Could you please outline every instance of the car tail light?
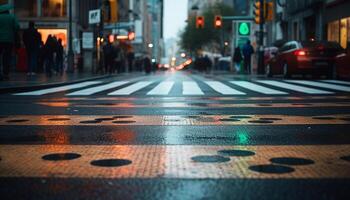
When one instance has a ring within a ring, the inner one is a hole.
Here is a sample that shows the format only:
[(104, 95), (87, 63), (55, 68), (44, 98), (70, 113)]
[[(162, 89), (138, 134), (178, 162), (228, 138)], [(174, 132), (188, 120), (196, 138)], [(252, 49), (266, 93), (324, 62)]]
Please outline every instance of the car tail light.
[(306, 56), (307, 52), (303, 50), (298, 50), (293, 53), (297, 56)]

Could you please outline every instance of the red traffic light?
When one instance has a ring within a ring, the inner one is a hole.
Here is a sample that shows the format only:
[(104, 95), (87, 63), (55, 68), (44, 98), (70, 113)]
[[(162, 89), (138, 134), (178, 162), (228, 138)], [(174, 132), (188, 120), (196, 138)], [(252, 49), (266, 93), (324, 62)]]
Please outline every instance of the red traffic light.
[(130, 41), (135, 39), (135, 32), (131, 31), (128, 33), (128, 38)]
[(202, 16), (197, 16), (196, 19), (196, 28), (204, 28), (204, 17)]
[(218, 29), (222, 28), (222, 16), (217, 15), (215, 16), (214, 27)]

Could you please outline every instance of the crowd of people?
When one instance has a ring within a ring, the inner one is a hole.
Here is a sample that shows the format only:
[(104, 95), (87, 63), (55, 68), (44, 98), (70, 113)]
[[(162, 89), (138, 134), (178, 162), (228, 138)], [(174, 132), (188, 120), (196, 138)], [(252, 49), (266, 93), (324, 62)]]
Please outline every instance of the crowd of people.
[[(62, 40), (53, 35), (49, 35), (44, 43), (42, 40), (42, 36), (35, 27), (34, 21), (29, 22), (27, 29), (23, 31), (23, 35), (20, 35), (19, 24), (15, 16), (9, 12), (13, 7), (7, 4), (0, 7), (0, 53), (1, 67), (0, 80), (8, 80), (11, 66), (14, 66), (16, 62), (14, 62), (16, 55), (15, 50), (21, 48), (23, 43), (26, 54), (27, 75), (30, 76), (36, 75), (37, 72), (45, 72), (48, 76), (52, 76), (52, 74), (63, 74), (64, 70), (64, 48), (62, 42)], [(17, 60), (25, 59), (21, 57)]]

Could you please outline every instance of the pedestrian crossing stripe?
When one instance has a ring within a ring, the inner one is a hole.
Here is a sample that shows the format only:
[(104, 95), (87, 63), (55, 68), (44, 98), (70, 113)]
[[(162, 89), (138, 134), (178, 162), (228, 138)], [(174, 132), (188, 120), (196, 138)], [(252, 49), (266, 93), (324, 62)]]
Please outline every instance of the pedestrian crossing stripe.
[(192, 115), (188, 116), (172, 115), (135, 115), (118, 117), (120, 116), (102, 115), (60, 115), (15, 115), (13, 116), (5, 116), (0, 119), (0, 126), (79, 126), (130, 126), (207, 126), (228, 126), (243, 125), (247, 126), (252, 125), (265, 125), (269, 126), (278, 125), (323, 125), (321, 124), (333, 125), (350, 124), (350, 116), (348, 115), (307, 116), (281, 115), (219, 115)]
[[(253, 179), (299, 179), (303, 178), (314, 179), (326, 179), (330, 178), (339, 179), (350, 178), (349, 161), (342, 158), (349, 156), (350, 145), (265, 145), (247, 146), (239, 145), (231, 146), (177, 145), (69, 145), (67, 140), (67, 144), (59, 145), (1, 145), (0, 177), (55, 178), (115, 178), (119, 179), (142, 178), (209, 179), (232, 179), (236, 178)], [(96, 163), (107, 160), (111, 161), (109, 166), (98, 166)], [(70, 154), (76, 156), (65, 160), (64, 154)], [(45, 159), (53, 155), (57, 155), (58, 160)], [(287, 160), (298, 161), (294, 163), (282, 163)], [(265, 167), (270, 170), (264, 171)]]
[[(243, 103), (202, 103), (204, 104), (198, 103), (174, 102), (152, 103), (147, 103), (143, 104), (139, 103), (135, 104), (131, 103), (126, 104), (124, 103), (109, 103), (97, 104), (93, 103), (89, 104), (82, 104), (71, 102), (69, 104), (70, 107), (97, 108), (102, 108), (106, 107), (115, 108), (126, 108), (124, 107), (131, 108), (204, 108), (202, 107), (209, 108), (267, 108), (265, 107), (272, 108), (312, 108), (319, 107), (317, 108), (346, 107), (350, 107), (350, 102), (318, 103), (273, 103), (269, 104), (263, 103), (249, 103), (251, 104)], [(61, 102), (39, 102), (36, 104), (40, 105), (54, 107), (67, 107), (68, 104)]]
[[(238, 88), (231, 88), (234, 85), (247, 90), (266, 95), (286, 95), (290, 94), (286, 90), (307, 94), (320, 95), (334, 94), (334, 92), (321, 89), (312, 88), (312, 87), (323, 88), (345, 92), (350, 92), (350, 87), (342, 85), (336, 85), (342, 83), (337, 81), (333, 83), (311, 81), (291, 80), (285, 81), (287, 82), (271, 80), (257, 80), (253, 81), (228, 81), (232, 85), (217, 81), (202, 81), (213, 90), (223, 95), (242, 96), (247, 95), (247, 93), (242, 91)], [(13, 95), (28, 96), (37, 96), (69, 91), (75, 89), (81, 89), (67, 94), (65, 96), (88, 96), (118, 87), (122, 86), (122, 88), (108, 94), (108, 96), (127, 96), (139, 91), (143, 90), (154, 83), (153, 81), (144, 81), (132, 82), (132, 85), (123, 86), (129, 83), (129, 81), (119, 81), (108, 83), (103, 83), (100, 81), (88, 81), (80, 83), (46, 89), (39, 90), (28, 92), (17, 93)], [(162, 95), (160, 96), (170, 95), (172, 89), (177, 82), (172, 81), (164, 81), (157, 84), (154, 88), (148, 89), (147, 96), (155, 95), (153, 96)], [(200, 96), (205, 94), (198, 83), (194, 81), (182, 81), (182, 95), (194, 96), (198, 95)], [(284, 91), (279, 90), (267, 87), (266, 85), (276, 88), (282, 88)], [(90, 87), (95, 84), (97, 86)], [(307, 87), (301, 85), (307, 85)]]
[(14, 95), (27, 96), (37, 96), (59, 92), (67, 91), (68, 90), (81, 88), (102, 83), (102, 81), (87, 81), (85, 82), (74, 84), (63, 86), (46, 89), (38, 90), (37, 91), (18, 93)]
[(257, 82), (281, 88), (295, 91), (308, 94), (331, 94), (334, 92), (325, 91), (323, 90), (315, 89), (307, 87), (290, 84), (278, 81), (262, 80), (257, 80)]
[(128, 81), (117, 81), (115, 82), (114, 82), (107, 84), (86, 89), (77, 91), (72, 93), (67, 94), (66, 96), (86, 96), (94, 94), (110, 89), (118, 87), (124, 85), (128, 83)]
[(323, 82), (334, 83), (335, 84), (339, 84), (350, 85), (350, 82), (335, 80), (323, 80)]
[(305, 85), (318, 87), (323, 88), (335, 90), (340, 91), (346, 92), (350, 92), (350, 87), (338, 85), (326, 83), (323, 83), (314, 81), (310, 81), (294, 80), (287, 80), (287, 82), (301, 84)]

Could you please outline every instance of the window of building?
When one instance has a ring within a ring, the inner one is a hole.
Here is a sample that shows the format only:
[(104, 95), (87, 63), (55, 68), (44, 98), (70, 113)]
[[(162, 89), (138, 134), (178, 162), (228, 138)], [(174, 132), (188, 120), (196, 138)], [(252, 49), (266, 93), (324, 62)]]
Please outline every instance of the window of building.
[(333, 22), (332, 22), (328, 24), (328, 35), (327, 33), (328, 39), (327, 37), (328, 41), (340, 42), (339, 41), (340, 35), (339, 30), (340, 24), (338, 20)]
[(347, 19), (344, 19), (340, 20), (340, 45), (344, 48), (346, 48), (347, 44), (347, 27), (348, 29), (347, 23)]
[(67, 13), (66, 8), (67, 8), (66, 4), (66, 0), (42, 0), (42, 16), (45, 17), (65, 17)]
[(23, 1), (18, 0), (14, 1), (15, 13), (18, 17), (37, 17), (37, 0), (27, 0)]

